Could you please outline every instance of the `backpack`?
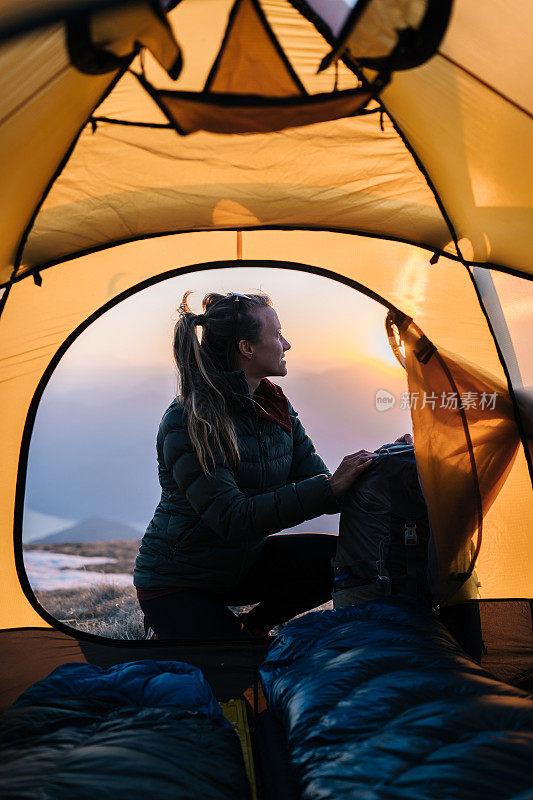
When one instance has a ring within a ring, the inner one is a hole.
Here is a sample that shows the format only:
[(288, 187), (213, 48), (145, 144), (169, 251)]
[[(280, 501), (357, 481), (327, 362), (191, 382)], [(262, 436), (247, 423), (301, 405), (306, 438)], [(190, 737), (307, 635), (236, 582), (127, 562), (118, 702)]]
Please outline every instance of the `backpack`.
[(337, 552), (333, 560), (334, 576), (333, 604), (336, 608), (392, 594), (407, 594), (431, 602), (431, 596), (427, 574), (428, 564), (428, 553), (431, 531), (426, 503), (420, 486), (413, 446), (403, 443), (386, 444), (377, 451), (378, 457), (357, 479), (351, 488), (342, 498)]

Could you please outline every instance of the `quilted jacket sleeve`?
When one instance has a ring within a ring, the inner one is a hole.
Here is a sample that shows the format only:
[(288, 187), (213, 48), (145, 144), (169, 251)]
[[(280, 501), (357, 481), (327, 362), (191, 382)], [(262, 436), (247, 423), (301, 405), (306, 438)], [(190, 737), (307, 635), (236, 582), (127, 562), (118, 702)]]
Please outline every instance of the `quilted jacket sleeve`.
[(164, 460), (167, 468), (193, 508), (200, 516), (205, 524), (221, 536), (224, 541), (233, 542), (261, 538), (326, 513), (337, 501), (331, 489), (326, 471), (295, 483), (291, 481), (275, 491), (246, 497), (236, 483), (233, 471), (220, 460), (208, 476), (204, 473), (191, 443), (185, 423), (171, 427), (166, 433), (163, 445)]

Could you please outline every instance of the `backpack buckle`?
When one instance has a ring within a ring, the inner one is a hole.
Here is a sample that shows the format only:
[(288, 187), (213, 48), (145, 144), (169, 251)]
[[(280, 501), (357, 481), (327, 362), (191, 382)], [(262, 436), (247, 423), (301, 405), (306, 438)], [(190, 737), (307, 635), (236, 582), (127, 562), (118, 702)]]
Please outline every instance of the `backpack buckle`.
[(416, 523), (412, 522), (405, 522), (405, 537), (404, 541), (406, 546), (416, 546), (417, 544)]

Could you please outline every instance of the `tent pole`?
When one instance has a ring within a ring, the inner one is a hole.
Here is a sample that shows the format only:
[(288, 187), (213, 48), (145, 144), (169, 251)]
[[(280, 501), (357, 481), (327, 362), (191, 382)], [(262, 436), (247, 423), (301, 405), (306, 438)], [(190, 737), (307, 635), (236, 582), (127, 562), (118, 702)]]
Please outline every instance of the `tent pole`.
[(471, 270), (472, 278), (478, 290), (480, 299), (484, 306), (491, 323), (495, 337), (501, 350), (505, 355), (505, 359), (513, 388), (522, 389), (524, 385), (514, 347), (505, 317), (493, 279), (489, 269), (474, 266)]
[(488, 268), (470, 267), (468, 270), (482, 310), (485, 316), (495, 343), (499, 358), (507, 380), (510, 397), (514, 407), (515, 417), (529, 471), (530, 477), (533, 485), (533, 454), (530, 448), (530, 441), (533, 437), (533, 404), (530, 391), (525, 389), (520, 371), (516, 354), (494, 282)]

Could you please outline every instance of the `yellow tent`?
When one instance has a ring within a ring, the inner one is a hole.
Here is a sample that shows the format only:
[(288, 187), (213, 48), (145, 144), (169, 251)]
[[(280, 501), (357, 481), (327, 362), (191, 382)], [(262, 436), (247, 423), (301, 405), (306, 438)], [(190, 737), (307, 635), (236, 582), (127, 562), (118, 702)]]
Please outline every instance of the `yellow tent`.
[[(54, 621), (38, 606), (23, 570), (21, 535), (28, 448), (38, 404), (47, 382), (71, 342), (96, 318), (124, 298), (178, 271), (242, 264), (293, 266), (326, 275), (375, 297), (394, 313), (391, 320), (406, 342), (409, 388), (498, 395), (497, 408), (412, 411), (418, 459), (436, 538), (441, 600), (487, 600), (482, 615), (488, 626), (497, 609), (512, 616), (513, 640), (531, 648), (531, 606), (523, 601), (533, 596), (531, 457), (528, 446), (531, 414), (497, 287), (503, 273), (516, 277), (515, 300), (533, 274), (533, 258), (527, 243), (530, 226), (533, 100), (528, 75), (530, 4), (458, 0), (454, 3), (378, 0), (356, 3), (344, 26), (335, 28), (319, 0), (183, 0), (167, 13), (149, 3), (62, 2), (21, 4), (6, 0), (0, 14), (0, 173), (2, 177), (0, 259), (0, 352), (2, 455), (0, 490), (0, 637), (10, 655), (11, 682), (4, 681), (6, 701), (56, 664), (82, 656), (80, 646), (107, 647)], [(389, 260), (362, 262), (355, 257), (361, 237), (390, 240)], [(409, 61), (410, 38), (398, 42), (390, 30), (430, 27), (428, 53), (415, 37), (414, 58)], [(411, 247), (428, 256), (406, 263)], [(122, 643), (122, 660), (132, 656), (127, 643)], [(40, 657), (29, 660), (38, 637)]]

